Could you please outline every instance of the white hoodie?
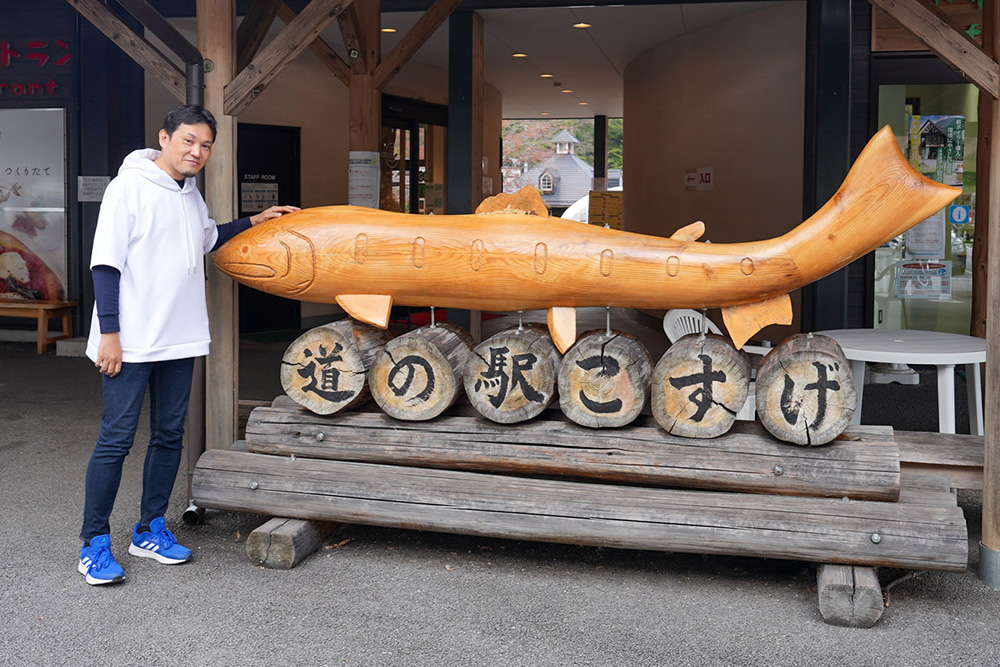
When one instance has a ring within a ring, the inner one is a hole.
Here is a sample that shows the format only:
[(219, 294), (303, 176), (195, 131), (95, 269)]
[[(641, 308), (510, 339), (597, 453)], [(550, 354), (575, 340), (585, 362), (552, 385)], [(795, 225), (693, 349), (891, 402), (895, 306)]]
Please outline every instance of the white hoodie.
[[(105, 192), (99, 214), (90, 266), (109, 265), (121, 272), (119, 308), (120, 336), (124, 363), (147, 362), (202, 356), (209, 353), (210, 337), (205, 292), (204, 256), (214, 245), (219, 234), (193, 178), (186, 178), (183, 188), (154, 162), (161, 154), (156, 149), (140, 149), (129, 154)], [(96, 362), (101, 333), (95, 307), (87, 347), (87, 357)]]

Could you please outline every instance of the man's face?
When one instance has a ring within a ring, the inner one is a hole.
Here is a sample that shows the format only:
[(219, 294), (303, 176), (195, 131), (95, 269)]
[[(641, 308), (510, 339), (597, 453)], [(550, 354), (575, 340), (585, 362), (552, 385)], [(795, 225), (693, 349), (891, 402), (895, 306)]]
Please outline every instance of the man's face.
[(171, 136), (165, 130), (161, 129), (158, 136), (162, 153), (155, 163), (169, 175), (176, 180), (195, 176), (205, 165), (210, 157), (213, 141), (211, 128), (205, 123), (192, 124), (180, 124)]

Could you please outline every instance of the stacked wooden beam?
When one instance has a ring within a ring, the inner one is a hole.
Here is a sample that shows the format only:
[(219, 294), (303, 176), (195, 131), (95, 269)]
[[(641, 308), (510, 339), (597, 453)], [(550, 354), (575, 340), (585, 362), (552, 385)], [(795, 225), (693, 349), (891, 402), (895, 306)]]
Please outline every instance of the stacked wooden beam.
[(403, 423), (375, 413), (312, 414), (281, 398), (273, 407), (254, 409), (247, 427), (246, 451), (210, 451), (199, 460), (194, 479), (194, 495), (199, 506), (271, 514), (284, 517), (401, 527), (501, 537), (629, 548), (798, 559), (826, 563), (962, 571), (968, 562), (966, 521), (946, 485), (918, 487), (916, 478), (900, 480), (898, 449), (886, 427), (852, 427), (826, 448), (802, 448), (780, 443), (753, 422), (713, 441), (673, 438), (647, 424), (598, 433), (561, 420), (544, 420), (512, 427), (467, 417), (444, 417), (432, 422)]

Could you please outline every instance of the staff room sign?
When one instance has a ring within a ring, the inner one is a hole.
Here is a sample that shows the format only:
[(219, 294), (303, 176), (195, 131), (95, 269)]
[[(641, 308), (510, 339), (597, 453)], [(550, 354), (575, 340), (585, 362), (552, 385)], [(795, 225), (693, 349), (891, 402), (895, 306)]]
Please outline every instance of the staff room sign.
[(270, 207), (278, 204), (279, 196), (279, 191), (276, 174), (242, 174), (240, 186), (240, 195), (241, 199), (240, 208), (242, 212), (251, 214), (260, 212)]

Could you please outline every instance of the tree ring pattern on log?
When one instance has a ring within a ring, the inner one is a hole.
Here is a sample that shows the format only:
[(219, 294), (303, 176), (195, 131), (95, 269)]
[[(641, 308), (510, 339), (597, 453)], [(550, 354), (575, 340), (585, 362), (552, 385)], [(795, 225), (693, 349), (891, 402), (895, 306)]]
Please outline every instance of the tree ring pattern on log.
[(662, 428), (673, 435), (697, 438), (714, 438), (729, 431), (747, 398), (749, 381), (749, 360), (745, 352), (736, 350), (730, 341), (722, 336), (692, 334), (683, 337), (671, 346), (656, 365), (652, 375), (651, 406), (654, 417)]
[(463, 329), (455, 325), (445, 323), (421, 327), (390, 341), (376, 358), (370, 371), (369, 386), (374, 399), (385, 413), (397, 419), (415, 421), (431, 419), (439, 415), (456, 401), (462, 387), (461, 375), (473, 347), (471, 336)]
[(558, 381), (560, 406), (566, 416), (578, 424), (592, 428), (625, 426), (635, 420), (644, 406), (649, 390), (649, 382), (652, 371), (652, 359), (647, 349), (634, 335), (614, 330), (609, 337), (604, 329), (585, 333), (565, 355), (560, 365)]
[(812, 446), (827, 444), (839, 436), (850, 423), (857, 405), (857, 396), (851, 367), (836, 341), (826, 336), (799, 334), (788, 338), (769, 353), (758, 370), (756, 394), (757, 412), (761, 422), (775, 437), (794, 444)]
[(290, 344), (282, 358), (280, 380), (287, 395), (301, 405), (318, 414), (331, 414), (366, 401), (369, 395), (366, 384), (367, 373), (376, 355), (388, 341), (388, 334), (373, 326), (350, 319), (346, 319), (309, 330)]
[(478, 345), (469, 356), (464, 373), (464, 387), (471, 404), (482, 416), (499, 423), (514, 423), (526, 421), (540, 414), (553, 400), (556, 394), (560, 356), (544, 324), (530, 323), (521, 329), (515, 328), (502, 331)]

